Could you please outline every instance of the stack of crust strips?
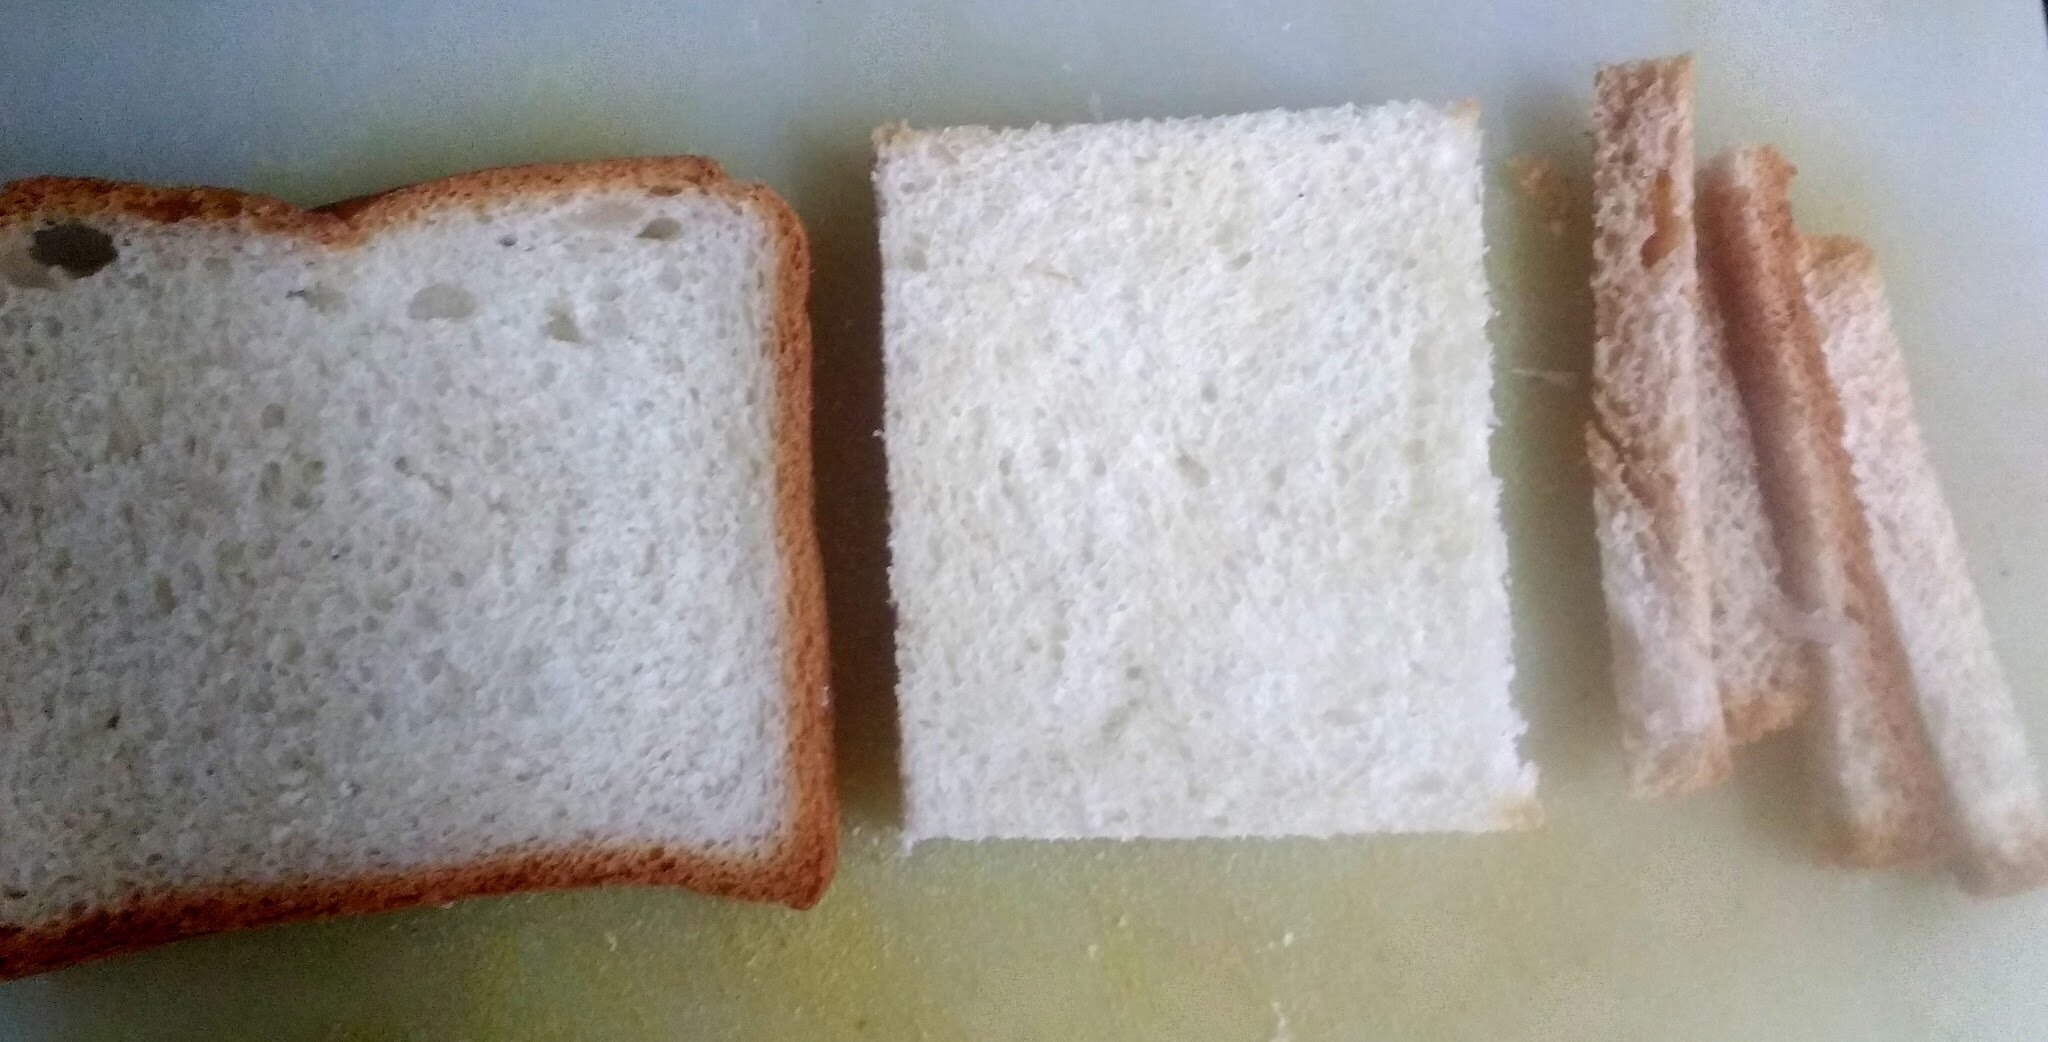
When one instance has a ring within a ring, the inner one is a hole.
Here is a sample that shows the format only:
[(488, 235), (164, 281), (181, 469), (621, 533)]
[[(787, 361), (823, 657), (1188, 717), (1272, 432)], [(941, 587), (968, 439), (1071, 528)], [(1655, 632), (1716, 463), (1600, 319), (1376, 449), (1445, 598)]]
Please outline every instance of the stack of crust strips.
[(1594, 265), (1596, 320), (1594, 416), (1587, 437), (1629, 782), (1639, 796), (1683, 794), (1727, 777), (1732, 746), (1803, 720), (1832, 829), (1830, 860), (1871, 868), (1945, 861), (1973, 892), (2011, 892), (2048, 881), (2048, 818), (2009, 688), (1997, 663), (1954, 527), (1914, 417), (1902, 358), (1872, 252), (1854, 239), (1803, 236), (1792, 223), (1788, 192), (1793, 167), (1770, 146), (1735, 148), (1693, 175), (1691, 59), (1680, 56), (1603, 68), (1596, 75)]

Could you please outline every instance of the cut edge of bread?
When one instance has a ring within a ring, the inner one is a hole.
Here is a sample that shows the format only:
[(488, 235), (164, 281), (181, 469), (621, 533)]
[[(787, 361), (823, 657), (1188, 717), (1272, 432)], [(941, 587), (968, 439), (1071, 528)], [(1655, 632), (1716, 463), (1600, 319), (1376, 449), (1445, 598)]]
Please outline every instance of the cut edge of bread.
[(1593, 294), (1595, 313), (1593, 416), (1586, 433), (1616, 694), (1631, 792), (1640, 798), (1677, 795), (1718, 783), (1731, 773), (1729, 745), (1714, 665), (1710, 571), (1705, 535), (1700, 452), (1698, 287), (1693, 226), (1692, 64), (1689, 55), (1601, 67), (1595, 77)]
[(1922, 864), (1936, 860), (1943, 841), (1940, 775), (1913, 702), (1910, 673), (1873, 555), (1870, 533), (1844, 440), (1844, 409), (1825, 362), (1821, 330), (1805, 296), (1800, 238), (1791, 218), (1788, 187), (1795, 168), (1769, 145), (1730, 149), (1702, 170), (1699, 199), (1702, 238), (1728, 321), (1729, 358), (1758, 443), (1759, 475), (1785, 566), (1788, 592), (1818, 631), (1810, 641), (1820, 699), (1810, 717), (1835, 833), (1824, 853), (1830, 860), (1863, 868)]
[(741, 856), (630, 841), (521, 848), (457, 863), (334, 878), (307, 878), (264, 884), (231, 883), (174, 889), (33, 926), (0, 926), (0, 980), (209, 933), (519, 892), (618, 884), (678, 887), (708, 894), (809, 908), (821, 897), (837, 862), (837, 796), (834, 788), (823, 573), (815, 529), (811, 439), (811, 340), (807, 304), (811, 265), (803, 226), (787, 203), (766, 186), (729, 180), (714, 161), (692, 155), (496, 167), (308, 209), (259, 195), (212, 187), (166, 187), (89, 178), (41, 177), (0, 185), (0, 229), (116, 215), (168, 224), (197, 222), (253, 235), (293, 237), (340, 249), (425, 216), (510, 201), (565, 198), (593, 191), (640, 191), (660, 197), (696, 192), (756, 210), (766, 227), (776, 255), (771, 320), (776, 407), (773, 419), (776, 549), (783, 568), (786, 646), (783, 664), (789, 781), (785, 831), (755, 856)]

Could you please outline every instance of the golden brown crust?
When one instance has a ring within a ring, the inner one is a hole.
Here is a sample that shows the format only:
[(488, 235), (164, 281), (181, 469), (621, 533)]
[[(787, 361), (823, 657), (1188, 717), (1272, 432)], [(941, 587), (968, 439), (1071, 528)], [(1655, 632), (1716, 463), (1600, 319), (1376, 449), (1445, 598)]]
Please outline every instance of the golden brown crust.
[(794, 782), (793, 832), (782, 856), (804, 872), (792, 877), (797, 885), (775, 899), (805, 909), (815, 903), (835, 870), (837, 851), (837, 802), (833, 776), (831, 711), (828, 686), (829, 639), (822, 561), (816, 535), (811, 436), (811, 383), (812, 345), (807, 306), (811, 269), (806, 237), (797, 216), (780, 197), (764, 186), (746, 186), (747, 196), (770, 222), (778, 247), (775, 374), (778, 412), (774, 422), (777, 533), (786, 586), (789, 755)]
[(0, 927), (0, 979), (8, 979), (208, 933), (442, 903), (474, 897), (608, 884), (675, 885), (730, 897), (790, 903), (790, 895), (817, 892), (809, 864), (786, 858), (753, 870), (745, 860), (651, 847), (548, 850), (498, 856), (463, 865), (389, 872), (343, 880), (311, 880), (262, 886), (234, 884), (137, 899), (116, 908), (88, 911), (70, 919), (31, 928)]
[(1616, 691), (1631, 793), (1641, 798), (1676, 796), (1723, 781), (1731, 771), (1728, 743), (1713, 666), (1711, 569), (1706, 546), (1699, 443), (1699, 333), (1691, 319), (1698, 296), (1691, 208), (1693, 156), (1691, 59), (1680, 56), (1599, 68), (1595, 77), (1593, 294), (1595, 326), (1593, 414), (1587, 433)]
[(777, 255), (774, 365), (778, 408), (774, 419), (777, 545), (784, 566), (790, 828), (773, 849), (757, 857), (628, 844), (512, 852), (466, 864), (261, 885), (234, 883), (138, 898), (116, 908), (83, 911), (69, 919), (30, 925), (0, 924), (0, 981), (205, 933), (525, 891), (617, 884), (672, 886), (718, 895), (808, 908), (819, 899), (837, 864), (837, 805), (833, 781), (823, 578), (813, 515), (810, 421), (809, 253), (802, 225), (788, 205), (767, 187), (731, 181), (707, 158), (680, 156), (511, 167), (481, 171), (307, 210), (265, 197), (219, 188), (169, 188), (82, 178), (36, 178), (0, 187), (0, 226), (115, 215), (166, 223), (199, 222), (257, 234), (294, 236), (338, 248), (433, 212), (508, 200), (623, 188), (667, 196), (695, 190), (756, 209), (768, 225)]
[(1844, 438), (1844, 410), (1826, 368), (1819, 327), (1806, 302), (1800, 265), (1801, 243), (1791, 217), (1788, 188), (1794, 169), (1772, 148), (1740, 149), (1714, 162), (1700, 188), (1703, 240), (1715, 261), (1708, 266), (1729, 309), (1729, 355), (1759, 446), (1759, 474), (1798, 609), (1848, 628), (1842, 637), (1810, 645), (1821, 696), (1814, 727), (1832, 791), (1835, 833), (1825, 857), (1851, 866), (1872, 867), (1923, 863), (1934, 857), (1942, 841), (1939, 776), (1912, 703), (1909, 670), (1885, 589), (1880, 581)]
[[(2008, 894), (2048, 884), (2048, 822), (2012, 696), (1991, 652), (1960, 546), (1914, 417), (1904, 364), (1893, 334), (1884, 284), (1872, 249), (1852, 236), (1804, 236), (1806, 296), (1826, 336), (1828, 363), (1852, 422), (1848, 442), (1857, 464), (1859, 493), (1878, 541), (1880, 563), (1902, 636), (1917, 631), (1914, 691), (1944, 778), (1953, 870), (1964, 889), (1981, 896)], [(1929, 597), (1932, 589), (1943, 589), (1947, 596)]]
[(505, 167), (478, 171), (347, 200), (309, 211), (269, 197), (224, 188), (160, 186), (77, 177), (38, 177), (0, 186), (0, 225), (117, 215), (164, 223), (192, 222), (229, 226), (241, 231), (298, 237), (338, 248), (356, 244), (376, 232), (439, 210), (481, 205), (500, 200), (565, 195), (604, 189), (640, 189), (656, 195), (673, 195), (689, 189), (751, 202), (762, 187), (729, 181), (714, 161), (692, 155)]
[(1795, 686), (1742, 692), (1745, 697), (1739, 701), (1724, 696), (1724, 713), (1729, 740), (1736, 743), (1748, 743), (1789, 727), (1798, 722), (1807, 708), (1806, 693)]

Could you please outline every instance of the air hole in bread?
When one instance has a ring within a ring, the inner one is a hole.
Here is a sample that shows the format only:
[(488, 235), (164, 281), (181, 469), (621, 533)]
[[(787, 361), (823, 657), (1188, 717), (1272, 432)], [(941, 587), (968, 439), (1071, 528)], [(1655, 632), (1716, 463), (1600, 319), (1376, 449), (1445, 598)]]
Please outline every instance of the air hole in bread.
[(1205, 381), (1200, 387), (1199, 394), (1201, 401), (1212, 404), (1218, 402), (1219, 392), (1214, 383)]
[(1641, 246), (1641, 260), (1644, 268), (1654, 268), (1677, 248), (1684, 233), (1684, 227), (1678, 214), (1673, 183), (1669, 171), (1661, 170), (1656, 174), (1651, 187), (1650, 197), (1652, 230)]
[(900, 259), (900, 263), (905, 270), (916, 272), (921, 272), (928, 269), (928, 258), (924, 246), (920, 243), (907, 246)]
[(584, 336), (572, 314), (565, 309), (553, 309), (545, 326), (546, 335), (554, 340), (566, 343), (584, 343)]
[(103, 270), (117, 259), (119, 252), (110, 236), (103, 232), (82, 224), (66, 223), (34, 232), (29, 253), (31, 260), (48, 268), (60, 268), (75, 278), (85, 278)]
[(334, 314), (345, 306), (346, 298), (337, 290), (321, 284), (314, 284), (302, 289), (288, 291), (287, 297), (300, 300), (315, 311), (324, 314)]
[(1185, 481), (1196, 488), (1205, 487), (1209, 484), (1210, 476), (1208, 469), (1201, 463), (1186, 452), (1181, 452), (1176, 459), (1176, 466)]
[(168, 617), (176, 611), (178, 603), (170, 578), (160, 573), (153, 577), (152, 590), (152, 602), (156, 615), (160, 617)]
[(518, 242), (517, 237), (512, 235), (506, 235), (499, 238), (497, 242), (501, 247), (510, 248), (516, 246)]
[(418, 320), (457, 320), (469, 318), (477, 310), (474, 296), (464, 288), (450, 283), (435, 283), (422, 288), (412, 298), (407, 309), (408, 317)]
[(274, 503), (282, 493), (284, 484), (281, 464), (275, 461), (271, 461), (264, 464), (258, 480), (257, 490), (259, 498), (267, 503)]
[(681, 224), (676, 219), (664, 216), (648, 221), (641, 229), (636, 238), (657, 241), (673, 241), (681, 235)]

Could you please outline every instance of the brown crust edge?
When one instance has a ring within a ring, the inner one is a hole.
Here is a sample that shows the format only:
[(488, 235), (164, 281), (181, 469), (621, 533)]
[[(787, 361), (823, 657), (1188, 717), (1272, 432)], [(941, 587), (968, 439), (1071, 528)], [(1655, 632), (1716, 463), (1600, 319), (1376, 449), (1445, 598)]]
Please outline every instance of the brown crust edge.
[[(1682, 297), (1697, 306), (1698, 281), (1672, 269), (1693, 263), (1693, 63), (1690, 53), (1597, 67), (1590, 120), (1593, 135), (1595, 368), (1591, 416), (1584, 434), (1602, 540), (1609, 520), (1632, 507), (1649, 521), (1634, 552), (1651, 574), (1654, 595), (1696, 628), (1692, 649), (1647, 648), (1655, 634), (1632, 633), (1609, 606), (1609, 634), (1630, 795), (1639, 799), (1673, 798), (1719, 784), (1733, 773), (1712, 651), (1710, 567), (1696, 502), (1689, 517), (1683, 491), (1698, 484), (1698, 464), (1678, 458), (1698, 443), (1698, 416), (1678, 446), (1630, 419), (1631, 389), (1611, 382), (1631, 358), (1671, 357), (1662, 345), (1642, 343), (1645, 288), (1654, 304), (1660, 280), (1676, 278)], [(1677, 189), (1667, 208), (1680, 220), (1668, 229), (1653, 226), (1640, 242), (1628, 241), (1603, 221), (1603, 201), (1637, 196), (1637, 184), (1659, 180)], [(1651, 685), (1629, 662), (1660, 653), (1682, 664), (1665, 670), (1669, 683)], [(1652, 727), (1651, 721), (1672, 704), (1703, 709), (1698, 727)], [(1678, 234), (1656, 261), (1646, 256), (1653, 242), (1666, 233)], [(1668, 138), (1668, 151), (1638, 147), (1653, 138)], [(1679, 372), (1665, 372), (1673, 383), (1684, 378)]]
[[(2048, 835), (2034, 830), (2015, 842), (1989, 842), (1969, 829), (1946, 771), (1942, 774), (1951, 849), (1947, 853), (1948, 866), (1965, 892), (1978, 897), (2010, 896), (2048, 884)], [(1850, 235), (1801, 233), (1806, 275), (1832, 284), (1862, 283), (1861, 288), (1888, 310), (1888, 291), (1880, 275), (1875, 251), (1859, 238)], [(1911, 420), (1917, 431), (1920, 422), (1916, 413)]]
[[(1743, 301), (1746, 296), (1779, 301), (1790, 343), (1784, 368), (1799, 372), (1804, 396), (1768, 375), (1766, 359), (1774, 349), (1757, 301), (1730, 310), (1730, 358), (1759, 443), (1759, 472), (1792, 597), (1827, 601), (1823, 591), (1802, 590), (1801, 570), (1832, 574), (1844, 615), (1866, 630), (1866, 648), (1838, 669), (1824, 666), (1825, 649), (1812, 650), (1818, 692), (1809, 737), (1823, 748), (1817, 768), (1829, 798), (1827, 834), (1817, 855), (1823, 863), (1862, 869), (1923, 866), (1935, 862), (1946, 840), (1940, 798), (1944, 788), (1911, 696), (1910, 676), (1887, 592), (1877, 575), (1865, 513), (1857, 494), (1844, 440), (1843, 406), (1822, 355), (1820, 330), (1807, 305), (1800, 264), (1801, 240), (1790, 211), (1789, 186), (1796, 169), (1773, 146), (1734, 147), (1714, 159), (1700, 174), (1700, 208), (1724, 301)], [(1874, 757), (1893, 792), (1884, 807), (1855, 808), (1830, 731), (1851, 715), (1862, 726), (1860, 756)], [(1807, 467), (1820, 480), (1807, 489), (1814, 501), (1805, 504), (1789, 492), (1807, 476), (1772, 460), (1772, 451), (1817, 453)], [(1811, 445), (1784, 449), (1787, 428), (1803, 428)]]
[(811, 268), (806, 237), (795, 212), (768, 187), (728, 180), (715, 162), (696, 156), (676, 156), (507, 167), (474, 172), (308, 210), (270, 198), (221, 188), (171, 188), (86, 178), (36, 178), (0, 186), (0, 228), (55, 219), (125, 216), (163, 223), (194, 221), (260, 234), (293, 236), (336, 248), (360, 243), (376, 232), (436, 212), (510, 199), (624, 188), (662, 196), (694, 191), (755, 208), (766, 222), (777, 254), (774, 369), (778, 408), (774, 419), (777, 545), (784, 569), (787, 646), (785, 660), (791, 826), (771, 850), (752, 858), (657, 846), (610, 845), (509, 851), (468, 863), (258, 885), (233, 883), (154, 895), (28, 927), (0, 924), (0, 981), (207, 933), (382, 911), (491, 895), (614, 884), (678, 887), (715, 895), (809, 908), (822, 895), (837, 862), (837, 803), (833, 780), (822, 566), (815, 533), (810, 427), (812, 349), (807, 304)]

